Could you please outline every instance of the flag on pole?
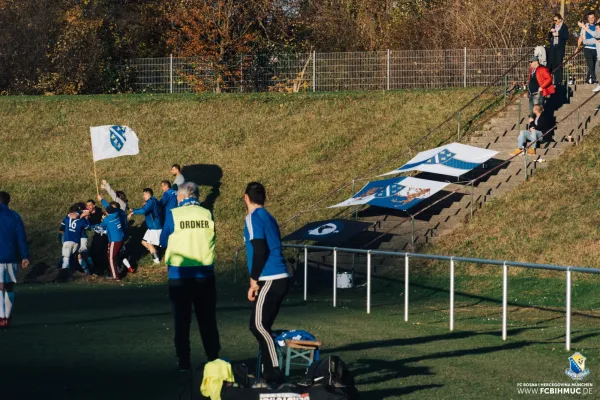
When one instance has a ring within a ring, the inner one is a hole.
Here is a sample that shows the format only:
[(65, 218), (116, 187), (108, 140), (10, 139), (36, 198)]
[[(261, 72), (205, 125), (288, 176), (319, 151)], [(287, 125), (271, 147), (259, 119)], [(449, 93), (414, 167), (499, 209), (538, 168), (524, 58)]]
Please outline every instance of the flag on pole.
[(119, 126), (105, 125), (107, 126), (90, 127), (92, 145), (93, 157), (94, 162), (101, 160), (123, 156), (139, 154), (138, 138), (133, 130), (126, 126)]

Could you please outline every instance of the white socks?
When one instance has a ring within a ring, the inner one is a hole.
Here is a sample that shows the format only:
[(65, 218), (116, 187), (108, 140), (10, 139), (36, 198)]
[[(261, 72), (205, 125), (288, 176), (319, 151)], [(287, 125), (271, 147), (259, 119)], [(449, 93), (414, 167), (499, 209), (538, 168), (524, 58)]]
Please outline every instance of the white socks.
[(127, 268), (131, 268), (131, 266), (127, 258), (124, 258), (122, 261), (122, 262)]
[(62, 266), (63, 269), (68, 268), (69, 268), (69, 263), (70, 257), (63, 257), (63, 261)]
[(6, 318), (5, 307), (5, 293), (7, 293), (3, 290), (1, 291), (0, 292), (0, 319), (5, 318)]
[(14, 302), (14, 292), (9, 292), (5, 291), (4, 294), (5, 300), (4, 298), (5, 317), (3, 318), (10, 318), (12, 309)]

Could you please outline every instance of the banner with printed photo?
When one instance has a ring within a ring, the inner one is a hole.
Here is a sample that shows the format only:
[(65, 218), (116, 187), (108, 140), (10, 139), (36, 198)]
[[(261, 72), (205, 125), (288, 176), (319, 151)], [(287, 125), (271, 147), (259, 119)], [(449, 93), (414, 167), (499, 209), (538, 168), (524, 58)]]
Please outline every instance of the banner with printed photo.
[(329, 207), (345, 207), (368, 204), (369, 205), (395, 209), (400, 210), (407, 210), (445, 188), (450, 183), (433, 181), (410, 177), (401, 177), (367, 183), (357, 194), (343, 202)]

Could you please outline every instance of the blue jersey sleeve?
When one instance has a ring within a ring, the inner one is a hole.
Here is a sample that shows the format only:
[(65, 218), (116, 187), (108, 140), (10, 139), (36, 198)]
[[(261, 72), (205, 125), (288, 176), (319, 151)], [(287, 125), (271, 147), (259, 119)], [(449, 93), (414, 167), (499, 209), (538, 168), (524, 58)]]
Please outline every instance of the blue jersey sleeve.
[(68, 217), (65, 217), (61, 223), (59, 230), (62, 232), (64, 232), (68, 222)]
[(136, 209), (133, 210), (133, 214), (138, 215), (147, 215), (152, 213), (152, 209), (153, 207), (152, 200), (151, 202), (150, 200), (146, 202), (143, 207)]
[(103, 200), (102, 198), (101, 203), (103, 206), (103, 207), (108, 208), (110, 205), (110, 203), (104, 199)]
[(265, 232), (264, 225), (262, 221), (259, 217), (256, 211), (251, 214), (247, 216), (245, 222), (248, 233), (248, 237), (249, 241), (257, 239), (265, 239)]
[(24, 225), (20, 216), (17, 216), (17, 223), (16, 225), (17, 237), (19, 249), (22, 259), (29, 259), (29, 252), (26, 237)]

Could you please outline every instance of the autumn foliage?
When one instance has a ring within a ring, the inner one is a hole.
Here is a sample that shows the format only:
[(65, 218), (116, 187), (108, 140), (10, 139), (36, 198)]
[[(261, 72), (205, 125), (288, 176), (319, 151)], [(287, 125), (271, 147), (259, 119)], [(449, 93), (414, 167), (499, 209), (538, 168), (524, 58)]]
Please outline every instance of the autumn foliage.
[[(274, 54), (303, 52), (312, 49), (319, 51), (362, 51), (392, 49), (493, 48), (520, 47), (546, 44), (553, 14), (559, 11), (559, 0), (211, 0), (0, 0), (0, 94), (57, 94), (106, 93), (130, 91), (128, 60), (132, 58), (178, 56), (192, 58), (187, 68), (196, 69), (194, 74), (177, 71), (178, 79), (184, 79), (197, 91), (231, 91), (231, 82), (240, 82), (250, 54), (268, 58)], [(567, 0), (566, 21), (571, 30), (571, 43), (576, 44), (576, 21), (582, 19), (585, 12), (599, 9), (600, 0), (584, 1)]]

